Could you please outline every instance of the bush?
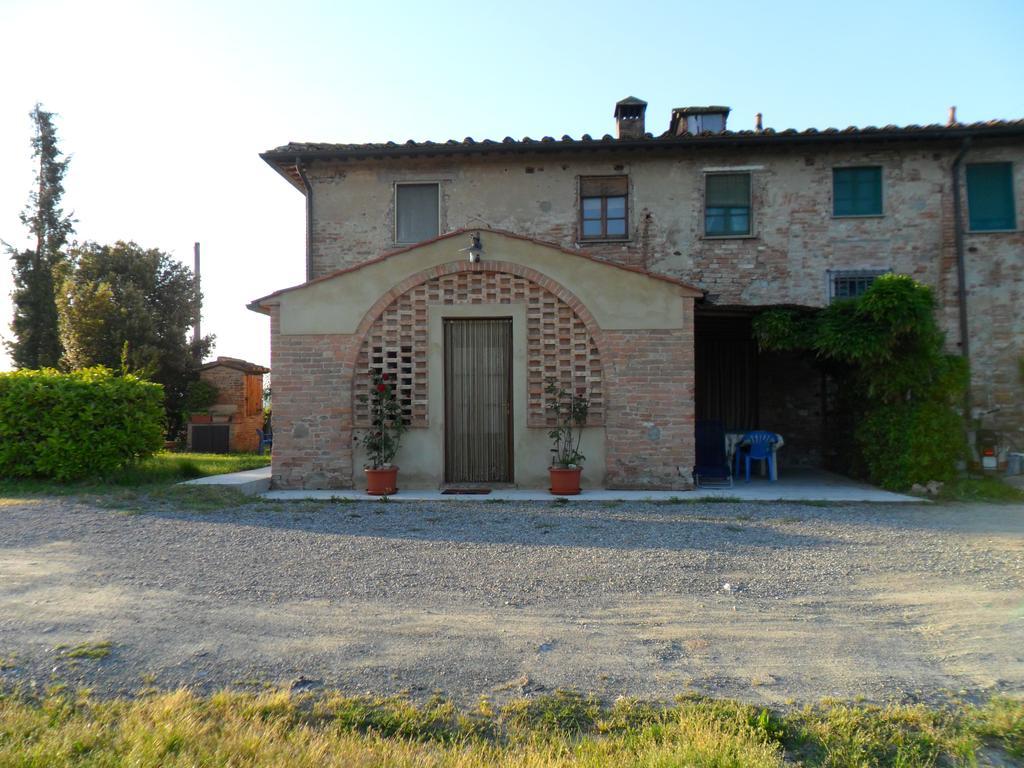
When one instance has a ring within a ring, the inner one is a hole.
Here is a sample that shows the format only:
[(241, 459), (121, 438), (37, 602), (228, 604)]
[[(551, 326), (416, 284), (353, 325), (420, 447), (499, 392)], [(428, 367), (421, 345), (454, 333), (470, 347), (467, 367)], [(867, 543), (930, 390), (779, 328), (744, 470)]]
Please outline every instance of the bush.
[(207, 380), (197, 379), (190, 384), (186, 394), (184, 406), (184, 414), (186, 418), (193, 413), (203, 412), (216, 403), (219, 395), (219, 389)]
[(924, 484), (932, 480), (948, 482), (956, 477), (956, 468), (951, 458), (963, 456), (966, 450), (962, 419), (951, 408), (940, 402), (878, 404), (870, 410), (857, 432), (857, 438), (872, 481), (884, 488), (892, 490), (904, 490), (916, 483)]
[(837, 302), (816, 312), (779, 309), (766, 311), (754, 320), (754, 332), (761, 349), (813, 351), (824, 365), (840, 366), (844, 374), (837, 379), (838, 395), (849, 412), (841, 420), (860, 425), (854, 430), (857, 450), (848, 452), (853, 472), (863, 460), (870, 481), (894, 491), (932, 480), (949, 481), (955, 476), (957, 461), (966, 455), (966, 441), (959, 406), (968, 385), (968, 372), (964, 359), (943, 353), (943, 337), (934, 318), (935, 303), (932, 290), (905, 275), (885, 275), (876, 279), (861, 298)]
[(0, 476), (48, 478), (62, 482), (105, 476), (154, 453), (162, 447), (164, 426), (163, 389), (161, 385), (144, 381), (132, 375), (116, 376), (106, 368), (91, 368), (63, 374), (51, 369), (29, 370), (0, 374)]

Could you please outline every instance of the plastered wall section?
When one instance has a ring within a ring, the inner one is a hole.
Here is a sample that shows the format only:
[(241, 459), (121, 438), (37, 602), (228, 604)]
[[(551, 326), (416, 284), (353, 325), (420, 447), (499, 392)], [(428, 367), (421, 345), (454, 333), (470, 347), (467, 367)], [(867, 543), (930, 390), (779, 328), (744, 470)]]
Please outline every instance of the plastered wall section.
[[(527, 265), (531, 276), (553, 291), (570, 281), (574, 289), (570, 300), (590, 317), (588, 326), (603, 357), (607, 410), (605, 426), (587, 428), (582, 451), (589, 457), (584, 471), (585, 485), (630, 488), (689, 488), (693, 461), (693, 292), (676, 285), (526, 242), (493, 234), (487, 239), (488, 260), (475, 268), (501, 270), (503, 265)], [(272, 366), (275, 371), (273, 482), (279, 488), (328, 488), (361, 486), (363, 455), (352, 426), (353, 365), (366, 318), (382, 296), (397, 298), (395, 286), (425, 270), (440, 274), (449, 269), (456, 243), (450, 240), (432, 243), (353, 272), (288, 292), (272, 300)], [(513, 318), (513, 386), (515, 482), (524, 487), (545, 487), (549, 451), (547, 430), (527, 427), (523, 333), (516, 334), (516, 317), (523, 328), (523, 308), (514, 304), (431, 306), (428, 363), (435, 370), (442, 362), (440, 323), (445, 316), (509, 316)], [(443, 378), (436, 369), (429, 378), (431, 418), (426, 428), (409, 430), (397, 460), (406, 483), (429, 488), (443, 481)]]
[[(951, 143), (895, 145), (824, 146), (809, 148), (740, 149), (669, 156), (656, 153), (589, 153), (581, 155), (462, 158), (457, 162), (439, 160), (318, 163), (311, 169), (314, 188), (314, 276), (369, 259), (396, 247), (394, 225), (394, 184), (402, 180), (440, 183), (440, 232), (466, 227), (495, 227), (586, 250), (603, 258), (681, 278), (706, 290), (708, 305), (762, 306), (784, 304), (823, 306), (829, 301), (829, 270), (876, 269), (905, 273), (934, 288), (939, 304), (938, 315), (952, 353), (960, 351), (951, 169), (958, 145)], [(1013, 161), (1018, 230), (1007, 233), (966, 234), (974, 402), (980, 407), (1000, 408), (997, 427), (1024, 435), (1024, 403), (1017, 361), (1022, 354), (1021, 276), (1024, 272), (1024, 149), (1020, 144), (982, 144), (968, 152), (963, 162)], [(621, 243), (578, 242), (578, 179), (582, 176), (619, 174), (629, 176), (629, 239)], [(705, 175), (722, 171), (749, 171), (752, 179), (752, 234), (748, 237), (708, 238), (703, 233)], [(883, 182), (883, 215), (870, 217), (832, 216), (832, 168), (854, 165), (881, 165)]]

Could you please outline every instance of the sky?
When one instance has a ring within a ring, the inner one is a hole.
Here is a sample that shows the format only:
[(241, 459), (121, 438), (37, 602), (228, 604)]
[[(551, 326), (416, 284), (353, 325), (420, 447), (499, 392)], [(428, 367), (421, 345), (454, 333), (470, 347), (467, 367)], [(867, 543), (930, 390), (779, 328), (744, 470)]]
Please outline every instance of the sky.
[[(1024, 73), (1019, 52), (1024, 33), (1024, 0), (805, 2), (571, 2), (520, 0), (514, 3), (466, 2), (226, 1), (0, 0), (0, 240), (20, 248), (32, 242), (19, 219), (33, 184), (30, 110), (38, 102), (55, 114), (62, 150), (72, 158), (65, 180), (64, 207), (75, 215), (77, 240), (104, 243), (126, 240), (165, 251), (191, 266), (194, 242), (201, 242), (204, 303), (202, 330), (216, 335), (215, 353), (269, 365), (269, 319), (245, 309), (250, 300), (304, 280), (303, 196), (262, 162), (257, 153), (293, 141), (355, 142), (614, 134), (613, 104), (629, 94), (648, 100), (647, 130), (666, 130), (672, 107), (721, 103), (732, 107), (729, 128), (752, 128), (755, 113), (763, 112), (765, 126), (777, 129), (945, 123), (948, 106), (956, 104), (960, 121), (1024, 118)], [(10, 339), (10, 261), (0, 262), (0, 336)], [(0, 351), (0, 371), (11, 366)]]

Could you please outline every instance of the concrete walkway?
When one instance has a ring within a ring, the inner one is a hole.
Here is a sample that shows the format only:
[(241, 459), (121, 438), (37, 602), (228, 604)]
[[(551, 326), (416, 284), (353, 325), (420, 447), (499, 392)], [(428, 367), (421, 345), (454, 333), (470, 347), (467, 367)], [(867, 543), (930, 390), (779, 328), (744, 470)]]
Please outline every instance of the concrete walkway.
[(264, 493), (270, 489), (271, 469), (270, 465), (256, 469), (232, 473), (208, 476), (180, 483), (182, 485), (227, 486), (239, 491), (247, 495), (256, 495)]
[[(772, 483), (761, 477), (752, 478), (751, 483), (735, 482), (732, 488), (718, 489), (696, 489), (692, 491), (638, 491), (586, 489), (578, 497), (564, 497), (572, 501), (601, 501), (605, 500), (644, 501), (722, 499), (774, 501), (873, 502), (891, 503), (922, 502), (919, 498), (885, 491), (836, 474), (820, 470), (784, 470), (779, 480)], [(213, 476), (186, 482), (191, 485), (221, 485), (231, 487), (248, 494), (275, 500), (322, 500), (339, 499), (372, 500), (377, 498), (359, 490), (270, 490), (270, 466), (244, 472)], [(554, 497), (545, 489), (495, 488), (488, 495), (466, 494), (445, 495), (438, 489), (401, 489), (390, 499), (397, 501), (468, 501), (486, 499), (517, 501), (549, 501)]]

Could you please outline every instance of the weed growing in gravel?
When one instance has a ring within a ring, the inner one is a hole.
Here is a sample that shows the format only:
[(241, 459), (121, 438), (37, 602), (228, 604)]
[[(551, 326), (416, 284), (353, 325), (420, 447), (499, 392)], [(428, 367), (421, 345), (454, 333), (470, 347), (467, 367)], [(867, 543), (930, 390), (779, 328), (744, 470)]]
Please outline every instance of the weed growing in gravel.
[(997, 477), (989, 476), (959, 478), (945, 485), (939, 495), (939, 499), (943, 501), (1004, 503), (1009, 502), (1024, 502), (1024, 490), (1012, 486)]
[(102, 701), (56, 686), (39, 698), (0, 694), (0, 765), (139, 765), (349, 766), (353, 765), (563, 768), (617, 765), (776, 768), (792, 765), (844, 768), (871, 766), (910, 768), (976, 764), (981, 755), (994, 764), (1013, 764), (1024, 751), (1024, 701), (997, 698), (979, 709), (962, 705), (941, 710), (922, 707), (876, 707), (831, 703), (785, 713), (731, 701), (686, 697), (669, 706), (623, 698), (608, 707), (591, 698), (567, 691), (497, 707), (486, 699), (467, 711), (438, 696), (419, 706), (401, 698), (349, 697), (336, 692), (296, 694), (287, 691), (221, 692), (204, 698), (186, 690)]
[(109, 641), (100, 641), (98, 642), (84, 642), (72, 647), (65, 644), (55, 645), (55, 650), (59, 652), (65, 657), (73, 659), (87, 659), (98, 660), (109, 656), (112, 651), (112, 643)]
[(548, 734), (563, 734), (576, 735), (593, 729), (595, 723), (601, 714), (601, 704), (593, 697), (584, 697), (577, 693), (558, 690), (551, 696), (514, 701), (501, 708), (502, 719), (509, 728), (522, 731), (537, 731)]

